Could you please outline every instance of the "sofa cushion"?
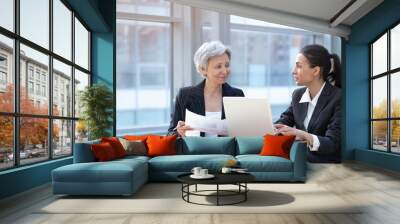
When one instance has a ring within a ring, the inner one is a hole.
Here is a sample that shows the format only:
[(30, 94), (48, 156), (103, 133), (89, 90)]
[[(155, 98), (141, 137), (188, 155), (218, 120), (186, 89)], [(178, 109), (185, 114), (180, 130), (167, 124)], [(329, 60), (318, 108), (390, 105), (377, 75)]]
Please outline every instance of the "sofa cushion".
[(235, 157), (238, 161), (241, 168), (247, 168), (249, 172), (292, 172), (293, 170), (293, 163), (289, 160), (282, 157), (274, 156), (270, 156), (250, 155), (239, 155)]
[(210, 154), (208, 155), (183, 155), (167, 156), (163, 156), (155, 157), (149, 160), (149, 170), (153, 172), (155, 171), (172, 172), (170, 171), (177, 172), (191, 172), (192, 167), (202, 167), (208, 169), (212, 172), (218, 171), (226, 164), (229, 159), (236, 159), (230, 155), (220, 155)]
[(96, 161), (96, 157), (95, 159), (93, 152), (91, 150), (91, 145), (100, 143), (100, 140), (94, 140), (92, 141), (75, 143), (75, 146), (73, 156), (73, 162), (75, 163), (94, 162)]
[(235, 151), (235, 142), (233, 137), (184, 137), (183, 142), (182, 153), (189, 155), (210, 154), (219, 154), (234, 155)]
[(146, 156), (130, 155), (130, 156), (126, 156), (126, 157), (115, 160), (112, 161), (115, 162), (121, 162), (132, 163), (136, 163), (133, 161), (137, 161), (148, 162), (148, 160), (151, 158)]
[(262, 135), (258, 137), (237, 137), (236, 140), (237, 144), (236, 155), (251, 154), (258, 154), (260, 153), (264, 143)]
[(138, 159), (131, 159), (130, 161), (124, 160), (118, 160), (106, 162), (84, 163), (79, 163), (67, 165), (53, 170), (53, 181), (64, 182), (127, 182), (132, 181), (132, 177), (134, 172), (142, 172), (147, 169), (142, 168), (147, 166), (146, 162)]

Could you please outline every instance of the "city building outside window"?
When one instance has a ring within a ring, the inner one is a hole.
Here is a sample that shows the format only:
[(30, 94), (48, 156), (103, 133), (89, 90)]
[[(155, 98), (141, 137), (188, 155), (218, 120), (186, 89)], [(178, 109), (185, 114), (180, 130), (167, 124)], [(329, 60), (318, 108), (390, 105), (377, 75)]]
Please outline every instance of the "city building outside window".
[[(90, 74), (90, 33), (88, 29), (66, 3), (60, 0), (46, 0), (19, 0), (19, 12), (14, 15), (14, 0), (2, 0), (0, 4), (1, 11), (0, 20), (0, 26), (11, 32), (4, 32), (0, 30), (0, 68), (0, 122), (2, 126), (0, 130), (0, 170), (13, 168), (28, 164), (36, 163), (56, 158), (72, 155), (73, 142), (78, 140), (75, 136), (80, 136), (79, 140), (86, 140), (85, 126), (77, 131), (74, 128), (79, 117), (74, 115), (71, 105), (80, 101), (78, 92), (71, 88), (59, 88), (57, 80), (61, 79), (65, 85), (72, 86), (81, 82), (73, 75), (79, 73), (87, 79), (85, 86), (89, 86)], [(64, 96), (68, 96), (63, 101), (68, 107), (56, 107), (59, 89)], [(19, 44), (19, 50), (18, 54), (20, 61), (14, 61), (15, 44)], [(18, 65), (17, 75), (19, 87), (15, 88), (15, 73), (14, 68)], [(14, 21), (19, 21), (17, 29), (14, 30)], [(50, 80), (53, 80), (53, 90), (50, 89)], [(75, 42), (76, 49), (72, 49), (72, 42)], [(75, 52), (75, 63), (71, 55)], [(1, 89), (1, 83), (5, 82), (5, 87)], [(50, 108), (51, 97), (54, 105)], [(16, 102), (18, 110), (13, 110)], [(15, 95), (20, 97), (15, 100)], [(53, 42), (53, 48), (49, 43)], [(50, 23), (54, 25), (49, 28)], [(19, 18), (12, 18), (19, 15)], [(6, 9), (8, 13), (3, 13)], [(49, 63), (50, 59), (54, 63)], [(49, 71), (54, 71), (51, 75)], [(19, 90), (19, 94), (14, 93)], [(18, 132), (14, 133), (15, 128)]]

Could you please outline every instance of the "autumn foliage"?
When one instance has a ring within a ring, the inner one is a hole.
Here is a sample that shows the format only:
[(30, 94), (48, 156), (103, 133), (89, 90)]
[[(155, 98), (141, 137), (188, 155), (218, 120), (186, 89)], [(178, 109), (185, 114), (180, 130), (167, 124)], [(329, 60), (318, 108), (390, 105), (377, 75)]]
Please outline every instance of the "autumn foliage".
[[(24, 149), (26, 145), (32, 145), (40, 144), (44, 145), (47, 141), (48, 137), (48, 119), (46, 118), (20, 117), (20, 148)], [(25, 88), (21, 86), (20, 91), (20, 108), (21, 114), (48, 115), (48, 109), (47, 104), (36, 105), (30, 100)], [(13, 148), (13, 116), (0, 116), (0, 148)], [(5, 92), (0, 94), (0, 111), (5, 112), (13, 112), (14, 102), (13, 89), (13, 85), (8, 85)], [(53, 138), (58, 138), (59, 134), (59, 127), (55, 124), (53, 127)]]
[[(374, 122), (373, 128), (374, 138), (385, 139), (386, 139), (387, 133), (387, 122), (385, 121), (376, 121), (378, 122)], [(385, 101), (387, 100), (381, 101), (379, 105), (373, 108), (373, 118), (386, 118), (388, 117), (387, 108), (387, 101)], [(400, 122), (398, 121), (392, 121), (392, 142), (398, 141), (400, 137)], [(400, 101), (396, 99), (392, 101), (392, 105), (391, 103), (392, 110), (391, 117), (396, 117), (396, 118), (400, 117)]]

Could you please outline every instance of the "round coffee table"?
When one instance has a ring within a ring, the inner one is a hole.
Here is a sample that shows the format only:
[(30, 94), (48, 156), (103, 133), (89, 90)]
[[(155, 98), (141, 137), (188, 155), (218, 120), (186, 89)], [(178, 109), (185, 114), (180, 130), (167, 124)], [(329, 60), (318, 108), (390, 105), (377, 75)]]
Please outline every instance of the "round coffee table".
[[(246, 184), (255, 180), (255, 178), (253, 175), (246, 173), (231, 173), (225, 174), (219, 173), (213, 174), (215, 177), (211, 179), (194, 179), (190, 177), (191, 173), (186, 174), (178, 175), (177, 180), (182, 183), (182, 199), (187, 202), (190, 203), (202, 205), (217, 205), (217, 206), (238, 204), (247, 200), (247, 193), (249, 190)], [(206, 204), (194, 202), (190, 200), (190, 196), (216, 197), (216, 204)], [(231, 197), (234, 196), (241, 196), (239, 200), (229, 203), (221, 203), (221, 197)], [(215, 185), (217, 189), (213, 190), (198, 190), (196, 185)], [(234, 185), (238, 186), (237, 190), (228, 190), (220, 189), (220, 185)], [(194, 191), (190, 191), (190, 186), (194, 186), (192, 185), (196, 186)], [(215, 194), (206, 194), (204, 193), (215, 192)]]

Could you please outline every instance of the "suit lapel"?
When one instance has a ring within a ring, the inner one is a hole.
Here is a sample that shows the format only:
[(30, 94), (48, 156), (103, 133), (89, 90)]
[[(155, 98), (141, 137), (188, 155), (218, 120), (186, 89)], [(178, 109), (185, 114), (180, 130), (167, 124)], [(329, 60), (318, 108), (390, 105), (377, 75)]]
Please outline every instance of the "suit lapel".
[(299, 103), (298, 110), (299, 110), (300, 126), (301, 127), (297, 127), (302, 130), (306, 130), (304, 124), (304, 120), (307, 114), (308, 107), (308, 103)]
[(313, 129), (318, 118), (322, 110), (327, 104), (329, 101), (329, 96), (331, 93), (332, 86), (328, 83), (326, 83), (324, 89), (323, 89), (319, 98), (317, 102), (317, 104), (314, 110), (307, 129), (308, 131), (313, 130)]
[(202, 81), (202, 82), (195, 86), (194, 91), (192, 96), (193, 96), (192, 102), (193, 102), (195, 107), (198, 108), (199, 114), (205, 116), (205, 109), (204, 94), (204, 90), (205, 80)]

